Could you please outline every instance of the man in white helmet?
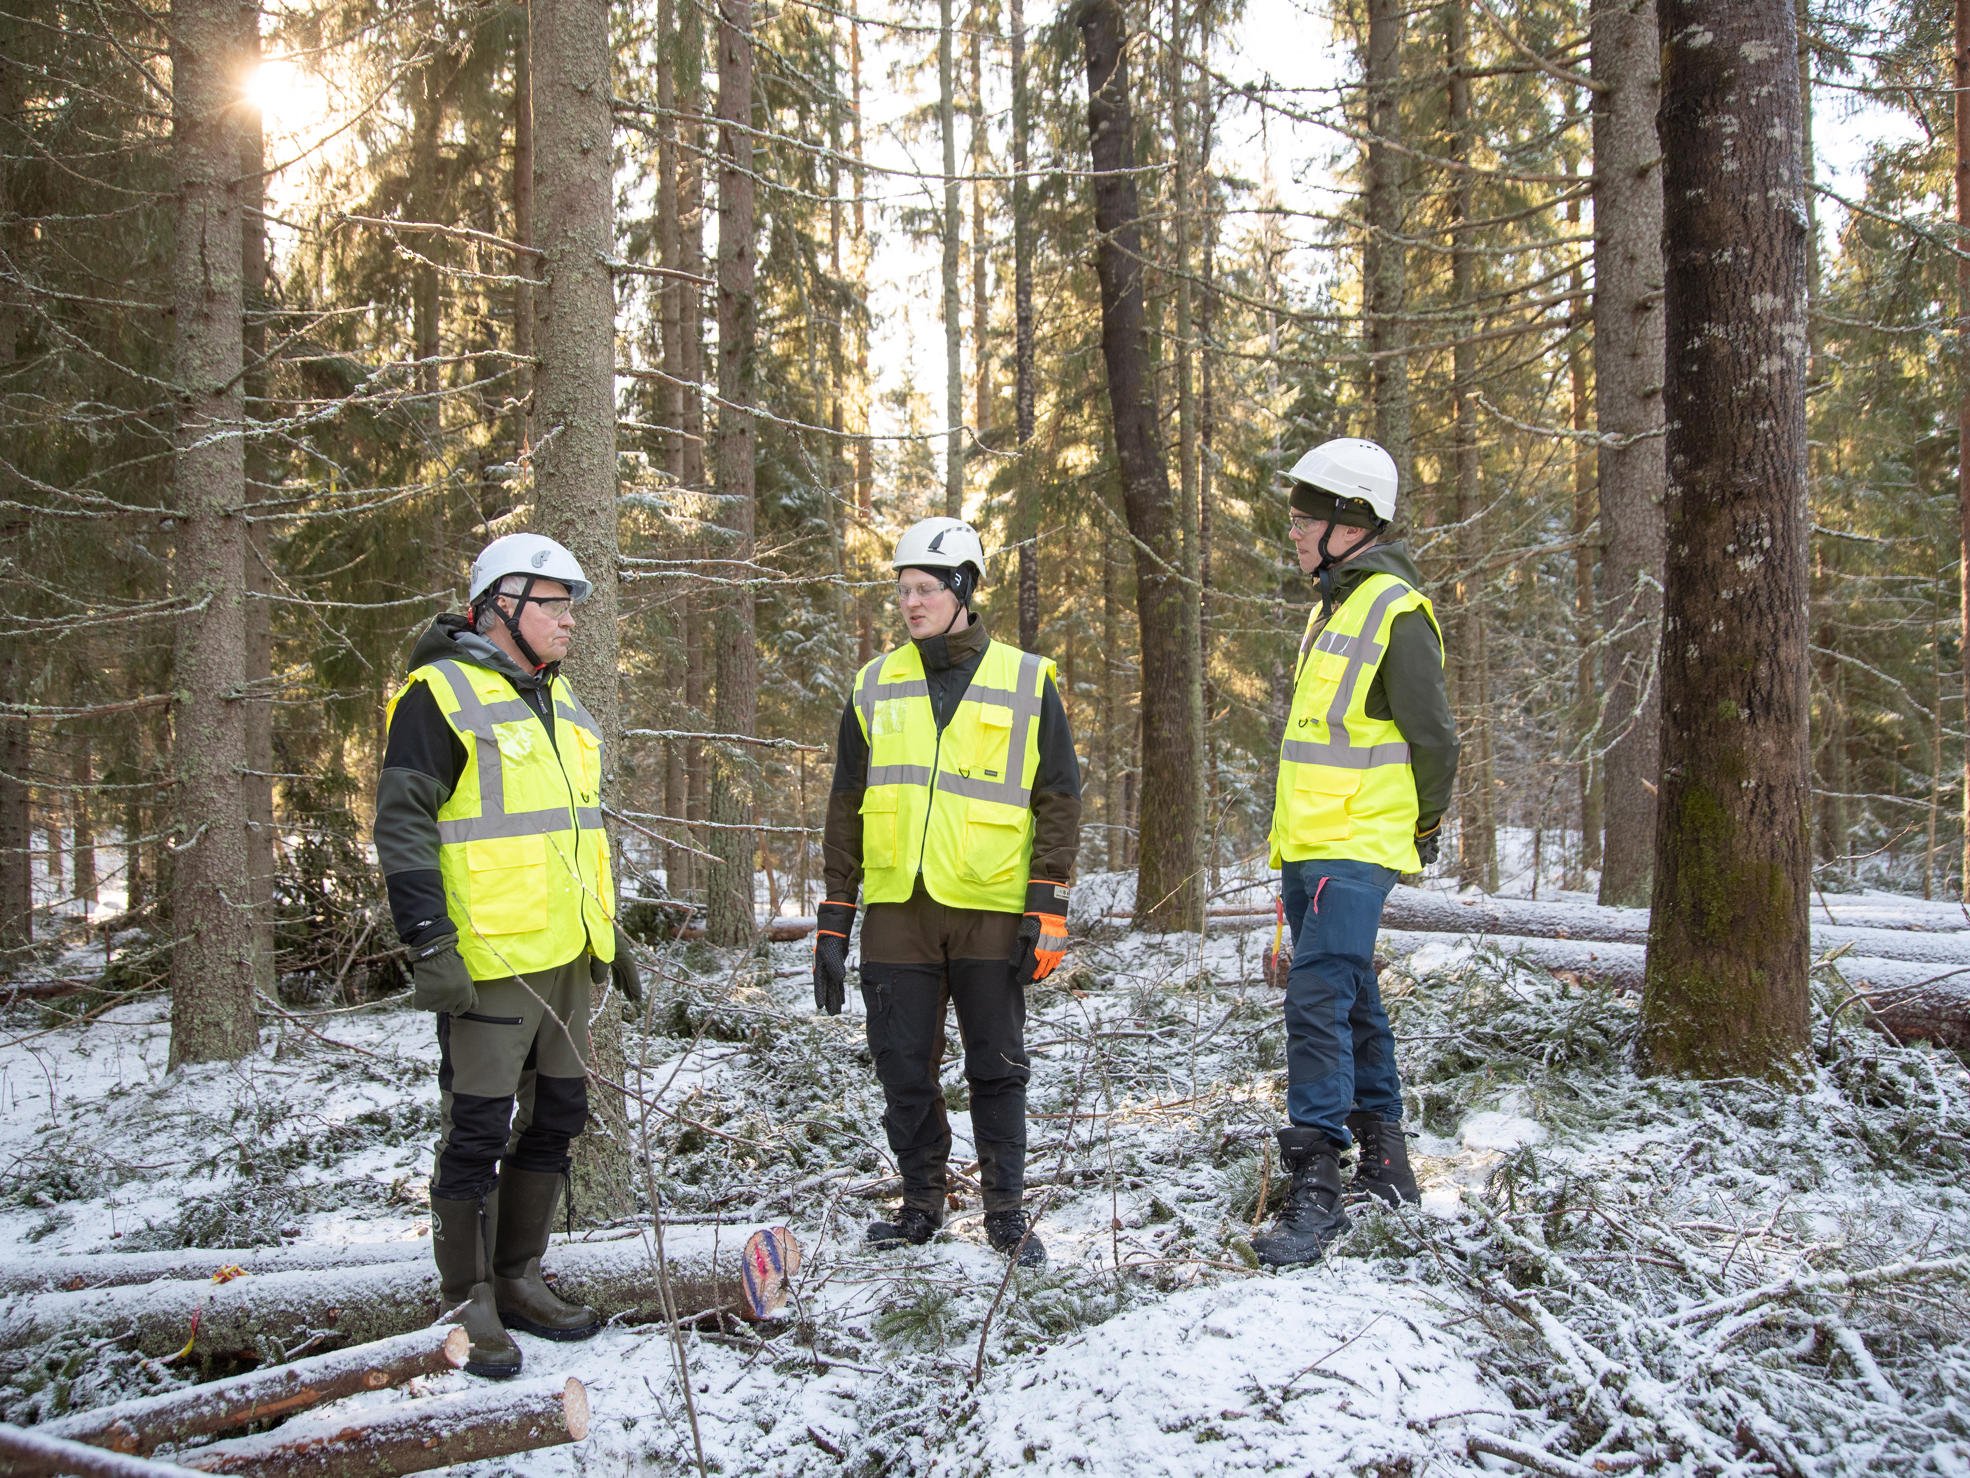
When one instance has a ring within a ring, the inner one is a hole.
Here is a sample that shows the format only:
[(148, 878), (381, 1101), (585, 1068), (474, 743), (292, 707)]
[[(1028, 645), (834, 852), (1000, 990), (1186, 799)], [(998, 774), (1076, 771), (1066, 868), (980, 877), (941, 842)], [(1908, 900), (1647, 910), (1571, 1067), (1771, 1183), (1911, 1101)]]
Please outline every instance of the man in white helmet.
[(640, 982), (617, 926), (610, 852), (601, 812), (601, 734), (558, 668), (574, 636), (575, 608), (592, 590), (573, 554), (549, 537), (521, 532), (493, 540), (473, 563), (466, 615), (440, 615), (415, 646), (408, 678), (391, 700), (373, 836), (397, 932), (412, 954), (413, 1001), (436, 1015), (440, 1055), (441, 1120), (431, 1195), (433, 1246), (444, 1304), (458, 1308), (471, 1340), (467, 1371), (498, 1379), (518, 1374), (523, 1358), (507, 1327), (558, 1340), (585, 1339), (601, 1328), (595, 1311), (557, 1298), (539, 1273), (575, 1138), (586, 1122), (590, 987), (614, 976), (626, 992), (640, 999)]
[(1373, 953), (1383, 905), (1399, 874), (1417, 872), (1436, 860), (1440, 821), (1451, 800), (1459, 746), (1444, 682), (1442, 633), (1411, 556), (1389, 533), (1396, 506), (1397, 468), (1389, 453), (1371, 441), (1344, 437), (1310, 450), (1290, 471), (1290, 535), (1302, 572), (1316, 576), (1320, 594), (1300, 644), (1289, 716), (1283, 735), (1270, 840), (1294, 947), (1286, 998), (1289, 1127), (1277, 1131), (1282, 1163), (1292, 1176), (1287, 1205), (1276, 1225), (1252, 1244), (1262, 1262), (1279, 1267), (1313, 1261), (1346, 1227), (1339, 1159), (1351, 1142), (1361, 1146), (1354, 1190), (1393, 1203), (1419, 1199), (1402, 1128), (1403, 1106), (1393, 1038), (1374, 972)]
[(1066, 950), (1068, 884), (1078, 845), (1081, 774), (1051, 661), (990, 639), (971, 602), (987, 571), (981, 540), (962, 520), (937, 516), (910, 527), (894, 550), (899, 612), (909, 640), (860, 669), (842, 717), (824, 839), (826, 897), (817, 920), (814, 978), (817, 1010), (840, 1013), (858, 890), (865, 904), (860, 971), (869, 1045), (885, 1097), (884, 1128), (903, 1183), (903, 1206), (867, 1231), (872, 1245), (922, 1244), (944, 1221), (951, 1136), (940, 1079), (947, 1002), (955, 1005), (962, 1040), (987, 1239), (993, 1248), (1031, 1267), (1045, 1258), (1023, 1204), (1028, 1060), (1023, 1041), (1026, 985), (1050, 973)]

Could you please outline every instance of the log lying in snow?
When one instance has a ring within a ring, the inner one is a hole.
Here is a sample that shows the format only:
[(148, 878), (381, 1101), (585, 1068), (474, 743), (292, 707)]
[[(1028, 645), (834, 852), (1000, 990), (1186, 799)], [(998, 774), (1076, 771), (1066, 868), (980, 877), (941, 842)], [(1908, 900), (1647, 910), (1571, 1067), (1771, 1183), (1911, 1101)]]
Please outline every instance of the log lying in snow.
[(464, 1393), (384, 1405), (348, 1414), (339, 1420), (301, 1419), (260, 1435), (213, 1444), (181, 1455), (189, 1468), (200, 1472), (247, 1473), (275, 1478), (298, 1478), (302, 1475), (341, 1478), (356, 1474), (409, 1474), (460, 1463), (500, 1457), (584, 1440), (591, 1421), (585, 1388), (574, 1378), (551, 1377), (505, 1385), (478, 1386)]
[[(1824, 965), (1848, 986), (1851, 1002), (1864, 1006), (1871, 1021), (1901, 1041), (1926, 1040), (1959, 1051), (1970, 1050), (1970, 960), (1958, 965), (1847, 955)], [(1645, 946), (1638, 943), (1514, 936), (1488, 936), (1483, 943), (1508, 956), (1553, 973), (1604, 985), (1620, 991), (1638, 991), (1643, 981)], [(1391, 952), (1402, 954), (1446, 942), (1444, 933), (1384, 929), (1380, 940)]]
[(184, 1478), (194, 1470), (124, 1454), (45, 1434), (41, 1429), (26, 1429), (0, 1423), (0, 1458), (6, 1459), (0, 1471), (23, 1478), (37, 1478), (41, 1475), (77, 1475), (81, 1478)]
[(36, 1427), (36, 1433), (88, 1443), (126, 1453), (146, 1454), (163, 1445), (241, 1428), (354, 1394), (396, 1385), (413, 1377), (462, 1368), (470, 1343), (462, 1327), (445, 1325), (250, 1372), (224, 1380), (80, 1412)]
[(62, 1257), (24, 1256), (0, 1265), (0, 1294), (81, 1290), (150, 1282), (162, 1279), (202, 1279), (232, 1267), (249, 1274), (299, 1270), (373, 1266), (388, 1263), (430, 1260), (428, 1241), (362, 1243), (342, 1246), (306, 1246), (239, 1249), (188, 1249), (154, 1252), (109, 1252)]
[[(198, 1316), (193, 1358), (253, 1359), (263, 1338), (291, 1347), (327, 1332), (343, 1345), (371, 1342), (428, 1326), (440, 1312), (435, 1268), (427, 1258), (364, 1267), (278, 1272), (241, 1277), (217, 1286), (209, 1279), (162, 1281), (140, 1286), (45, 1293), (11, 1300), (0, 1318), (0, 1370), (11, 1370), (54, 1335), (82, 1330), (126, 1340), (147, 1355), (167, 1356), (184, 1347)], [(551, 1249), (545, 1261), (559, 1293), (631, 1322), (661, 1318), (661, 1300), (653, 1259), (641, 1238), (600, 1243), (562, 1244)], [(673, 1294), (679, 1315), (742, 1306), (741, 1263), (742, 1232), (706, 1227), (671, 1227), (665, 1232)]]

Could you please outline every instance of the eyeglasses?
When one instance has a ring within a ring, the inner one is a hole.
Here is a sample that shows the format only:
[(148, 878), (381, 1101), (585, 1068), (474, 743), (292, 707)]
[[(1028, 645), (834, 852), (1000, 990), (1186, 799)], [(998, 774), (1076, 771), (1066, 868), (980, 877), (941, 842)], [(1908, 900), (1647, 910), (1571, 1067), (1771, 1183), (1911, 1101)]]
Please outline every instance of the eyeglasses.
[(1289, 531), (1293, 534), (1300, 534), (1308, 532), (1318, 525), (1322, 521), (1293, 512), (1289, 517)]
[(573, 604), (572, 597), (540, 597), (529, 595), (515, 598), (520, 604), (531, 603), (539, 607), (544, 615), (553, 620), (557, 620), (569, 612)]
[(939, 582), (929, 581), (927, 582), (899, 582), (896, 588), (896, 598), (899, 604), (905, 604), (913, 600), (926, 602), (933, 599), (948, 587)]

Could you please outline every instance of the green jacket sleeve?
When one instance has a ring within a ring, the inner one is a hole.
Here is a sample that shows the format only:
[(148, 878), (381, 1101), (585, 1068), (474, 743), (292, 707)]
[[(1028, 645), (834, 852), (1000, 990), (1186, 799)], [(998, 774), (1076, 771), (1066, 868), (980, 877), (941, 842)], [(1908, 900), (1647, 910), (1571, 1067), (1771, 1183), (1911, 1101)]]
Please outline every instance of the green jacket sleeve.
[(1365, 704), (1371, 717), (1393, 719), (1409, 746), (1419, 805), (1418, 828), (1425, 831), (1434, 826), (1451, 804), (1461, 743), (1447, 697), (1441, 646), (1436, 628), (1420, 609), (1403, 613), (1392, 624), (1389, 645)]

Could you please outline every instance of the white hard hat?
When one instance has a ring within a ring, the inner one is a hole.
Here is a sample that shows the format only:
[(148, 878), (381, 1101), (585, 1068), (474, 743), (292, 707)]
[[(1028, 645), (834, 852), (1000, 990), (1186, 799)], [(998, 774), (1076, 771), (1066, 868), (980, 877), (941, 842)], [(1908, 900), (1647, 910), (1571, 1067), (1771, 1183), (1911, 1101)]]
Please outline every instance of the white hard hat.
[(897, 542), (892, 563), (892, 568), (956, 569), (969, 564), (976, 570), (978, 581), (983, 584), (986, 574), (985, 555), (981, 539), (973, 527), (962, 520), (945, 516), (936, 516), (921, 520), (909, 528)]
[[(1291, 483), (1326, 493), (1343, 502), (1365, 503), (1376, 519), (1386, 522), (1394, 517), (1398, 486), (1398, 467), (1388, 452), (1376, 442), (1359, 438), (1339, 438), (1325, 442), (1303, 455), (1286, 475)], [(1337, 522), (1351, 523), (1344, 510)]]
[(522, 532), (500, 536), (487, 545), (472, 563), (467, 604), (474, 604), (506, 574), (555, 580), (565, 585), (576, 605), (587, 600), (594, 589), (572, 552), (552, 538), (534, 533)]

